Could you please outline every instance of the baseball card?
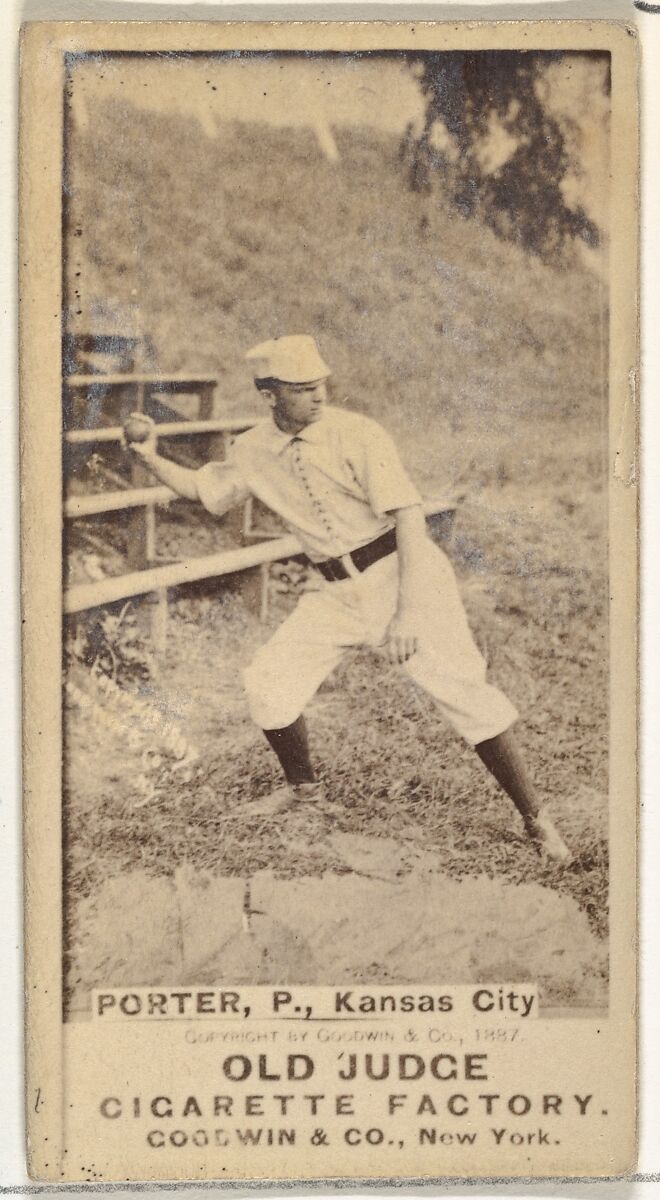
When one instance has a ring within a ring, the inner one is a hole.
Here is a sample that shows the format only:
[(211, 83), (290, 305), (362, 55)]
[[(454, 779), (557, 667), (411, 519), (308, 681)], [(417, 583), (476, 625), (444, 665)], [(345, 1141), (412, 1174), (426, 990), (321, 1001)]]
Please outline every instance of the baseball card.
[(625, 1175), (636, 1163), (636, 1020), (638, 202), (637, 31), (626, 21), (30, 22), (23, 28), (20, 149), (21, 381), (28, 1166), (42, 1182), (419, 1180)]

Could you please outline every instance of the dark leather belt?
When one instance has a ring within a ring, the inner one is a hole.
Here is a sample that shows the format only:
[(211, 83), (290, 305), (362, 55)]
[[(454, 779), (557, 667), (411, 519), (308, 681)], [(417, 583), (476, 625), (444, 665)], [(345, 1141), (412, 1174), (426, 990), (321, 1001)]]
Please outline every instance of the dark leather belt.
[[(387, 556), (395, 551), (397, 547), (395, 528), (387, 531), (371, 542), (352, 551), (348, 555), (359, 572), (363, 572), (370, 566), (382, 558)], [(350, 574), (341, 559), (335, 558), (313, 564), (327, 581), (338, 581), (350, 578)]]

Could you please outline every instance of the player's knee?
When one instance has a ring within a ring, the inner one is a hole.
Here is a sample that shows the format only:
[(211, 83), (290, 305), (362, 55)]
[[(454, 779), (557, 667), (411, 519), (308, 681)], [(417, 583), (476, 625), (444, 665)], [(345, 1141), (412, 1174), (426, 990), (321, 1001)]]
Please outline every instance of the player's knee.
[(248, 665), (242, 671), (243, 686), (250, 706), (260, 697), (266, 695), (272, 688), (271, 676), (264, 658), (263, 650), (259, 650)]
[(266, 646), (258, 651), (251, 662), (243, 671), (243, 683), (251, 717), (260, 728), (267, 729), (283, 728), (295, 721), (302, 709), (302, 704), (297, 700), (294, 681), (286, 677), (279, 664), (269, 654)]

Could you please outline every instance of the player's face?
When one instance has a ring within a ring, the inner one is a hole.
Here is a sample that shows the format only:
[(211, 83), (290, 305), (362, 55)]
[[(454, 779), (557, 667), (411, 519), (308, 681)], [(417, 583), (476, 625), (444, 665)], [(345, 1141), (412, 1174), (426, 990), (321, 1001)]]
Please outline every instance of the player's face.
[(326, 379), (301, 383), (279, 383), (273, 401), (273, 410), (275, 419), (280, 428), (291, 431), (297, 431), (318, 420), (327, 397)]

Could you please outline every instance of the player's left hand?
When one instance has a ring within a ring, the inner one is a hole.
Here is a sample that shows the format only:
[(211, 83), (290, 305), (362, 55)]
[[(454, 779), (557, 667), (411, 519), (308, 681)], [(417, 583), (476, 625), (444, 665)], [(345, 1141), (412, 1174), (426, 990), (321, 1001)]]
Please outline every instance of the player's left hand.
[(418, 650), (418, 637), (411, 616), (403, 612), (397, 612), (390, 622), (385, 635), (385, 649), (390, 662), (394, 664), (403, 664)]

